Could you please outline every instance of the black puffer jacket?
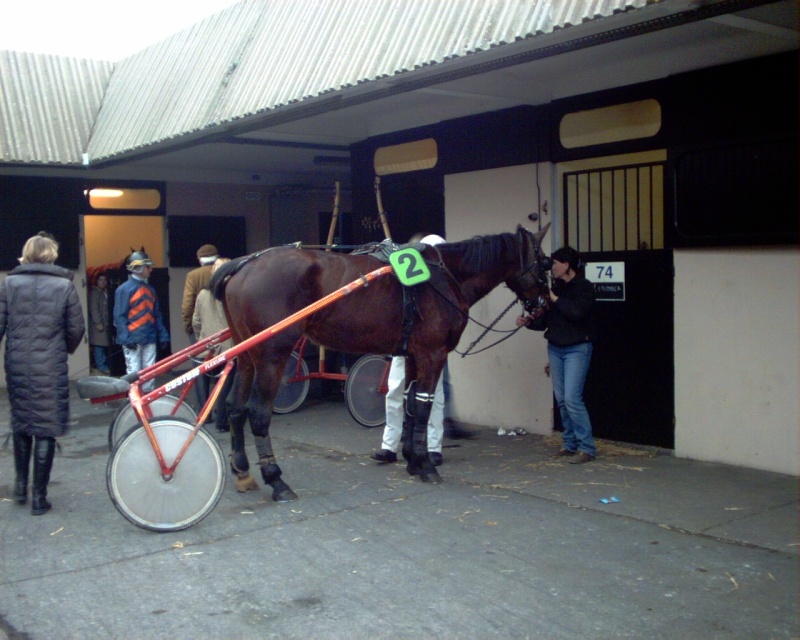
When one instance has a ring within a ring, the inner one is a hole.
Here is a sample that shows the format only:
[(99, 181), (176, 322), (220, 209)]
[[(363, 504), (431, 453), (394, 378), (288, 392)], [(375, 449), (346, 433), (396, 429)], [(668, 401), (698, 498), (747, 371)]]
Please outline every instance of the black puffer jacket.
[(0, 341), (6, 336), (5, 368), (10, 404), (13, 431), (39, 437), (56, 437), (67, 432), (69, 415), (68, 353), (73, 353), (80, 343), (85, 331), (84, 317), (70, 271), (52, 264), (33, 263), (18, 266), (10, 272), (0, 287)]

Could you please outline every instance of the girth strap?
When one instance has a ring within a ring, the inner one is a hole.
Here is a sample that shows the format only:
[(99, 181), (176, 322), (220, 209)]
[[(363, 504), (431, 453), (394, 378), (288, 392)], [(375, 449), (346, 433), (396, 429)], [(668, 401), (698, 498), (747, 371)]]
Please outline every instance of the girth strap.
[(416, 293), (417, 287), (415, 286), (410, 287), (402, 286), (403, 298), (403, 312), (401, 342), (397, 355), (403, 356), (407, 355), (408, 345), (414, 326), (416, 315), (419, 313), (417, 305)]

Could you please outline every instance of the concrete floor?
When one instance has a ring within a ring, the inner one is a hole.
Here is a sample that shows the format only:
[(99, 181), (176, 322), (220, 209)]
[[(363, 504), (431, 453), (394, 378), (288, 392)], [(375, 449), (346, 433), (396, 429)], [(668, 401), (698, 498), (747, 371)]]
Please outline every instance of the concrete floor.
[[(407, 475), (404, 464), (377, 465), (368, 454), (380, 446), (381, 430), (366, 430), (351, 419), (341, 398), (308, 400), (296, 413), (274, 417), (273, 436), (284, 477), (300, 497), (295, 503), (274, 504), (267, 489), (240, 495), (229, 478), (219, 504), (205, 520), (182, 532), (154, 533), (133, 526), (116, 511), (106, 490), (107, 433), (115, 408), (73, 399), (73, 427), (56, 458), (49, 490), (53, 511), (37, 518), (11, 500), (14, 473), (10, 446), (0, 452), (0, 637), (39, 639), (82, 638), (614, 638), (798, 638), (798, 478), (678, 459), (600, 442), (598, 459), (580, 467), (551, 459), (559, 439), (534, 436), (502, 437), (484, 428), (474, 440), (445, 441), (442, 485), (429, 485)], [(214, 434), (227, 456), (228, 434)], [(1, 397), (0, 417), (7, 417), (7, 401)], [(600, 502), (614, 495), (620, 502)]]

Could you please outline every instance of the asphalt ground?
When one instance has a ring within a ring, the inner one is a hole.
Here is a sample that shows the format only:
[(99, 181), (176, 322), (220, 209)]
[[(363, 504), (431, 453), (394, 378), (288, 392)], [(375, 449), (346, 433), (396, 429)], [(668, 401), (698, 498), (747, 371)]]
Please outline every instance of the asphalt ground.
[[(273, 419), (273, 439), (284, 477), (300, 497), (296, 502), (275, 504), (268, 489), (240, 494), (229, 477), (219, 504), (207, 518), (185, 531), (157, 534), (133, 526), (116, 511), (106, 490), (107, 435), (116, 407), (72, 399), (72, 431), (60, 441), (49, 489), (52, 511), (36, 518), (11, 499), (14, 476), (11, 444), (0, 451), (0, 637), (42, 639), (81, 638), (636, 638), (798, 638), (798, 477), (692, 461), (600, 441), (598, 459), (581, 467), (551, 458), (559, 438), (497, 435), (494, 429), (480, 428), (476, 439), (445, 442), (441, 485), (429, 485), (407, 475), (404, 464), (378, 465), (368, 455), (381, 444), (381, 429), (366, 429), (352, 420), (340, 395), (310, 398), (297, 412)], [(9, 432), (5, 393), (0, 396), (0, 432)], [(214, 434), (227, 456), (228, 434)]]

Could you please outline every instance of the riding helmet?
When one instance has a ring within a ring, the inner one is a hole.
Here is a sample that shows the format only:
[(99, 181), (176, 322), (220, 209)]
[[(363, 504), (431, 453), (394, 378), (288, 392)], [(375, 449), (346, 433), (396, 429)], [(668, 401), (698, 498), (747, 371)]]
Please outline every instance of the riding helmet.
[(147, 266), (152, 266), (153, 263), (148, 254), (143, 251), (136, 251), (130, 255), (127, 266), (128, 271), (133, 271), (140, 267)]

